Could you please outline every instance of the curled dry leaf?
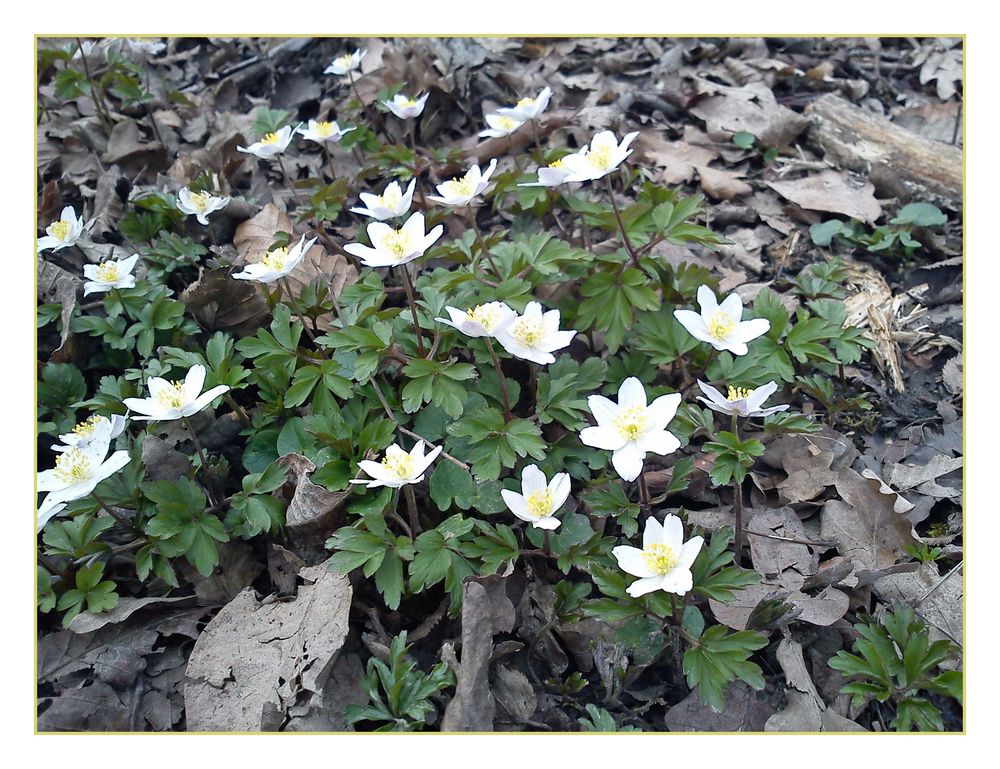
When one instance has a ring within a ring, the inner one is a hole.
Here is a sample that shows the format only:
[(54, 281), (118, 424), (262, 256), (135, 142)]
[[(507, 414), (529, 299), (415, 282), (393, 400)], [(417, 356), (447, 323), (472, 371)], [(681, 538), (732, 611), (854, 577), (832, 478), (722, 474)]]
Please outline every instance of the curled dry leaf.
[(826, 170), (819, 173), (788, 181), (765, 181), (767, 185), (788, 200), (805, 209), (834, 213), (872, 224), (882, 215), (881, 206), (874, 196), (875, 185), (866, 181), (859, 184), (851, 183), (845, 175), (835, 170)]
[(339, 515), (350, 495), (350, 491), (331, 492), (311, 481), (309, 475), (317, 468), (313, 462), (301, 454), (293, 453), (280, 457), (278, 464), (288, 469), (288, 481), (296, 486), (286, 511), (286, 524), (290, 531), (299, 535), (309, 534), (311, 538), (322, 540), (343, 522), (343, 517)]
[(41, 302), (61, 304), (60, 319), (60, 344), (50, 357), (50, 362), (66, 362), (71, 356), (72, 349), (70, 330), (70, 322), (77, 303), (77, 293), (82, 283), (81, 278), (44, 259), (38, 259), (37, 276), (38, 298)]

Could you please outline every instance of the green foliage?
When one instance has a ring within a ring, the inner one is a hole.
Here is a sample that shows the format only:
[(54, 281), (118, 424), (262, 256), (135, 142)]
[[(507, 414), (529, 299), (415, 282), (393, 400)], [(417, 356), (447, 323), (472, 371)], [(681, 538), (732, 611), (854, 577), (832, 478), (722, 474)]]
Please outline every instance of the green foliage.
[(210, 576), (220, 559), (216, 542), (228, 542), (229, 534), (221, 521), (207, 510), (206, 497), (200, 486), (186, 477), (182, 477), (175, 481), (156, 481), (143, 484), (142, 489), (146, 498), (155, 505), (156, 513), (145, 523), (145, 532), (155, 544), (157, 551), (167, 557), (183, 556), (204, 576)]
[(834, 219), (810, 226), (810, 235), (814, 245), (828, 247), (835, 243), (872, 252), (884, 251), (894, 255), (911, 256), (922, 244), (913, 237), (913, 228), (934, 228), (947, 224), (947, 217), (934, 205), (922, 201), (904, 206), (888, 225), (880, 225), (869, 232), (863, 223), (856, 221), (846, 222)]
[(962, 672), (954, 670), (940, 670), (941, 664), (959, 658), (962, 650), (948, 639), (930, 642), (928, 630), (924, 622), (908, 606), (896, 606), (878, 621), (870, 617), (853, 626), (861, 637), (853, 643), (853, 653), (841, 650), (829, 662), (830, 667), (856, 679), (841, 688), (841, 693), (852, 695), (855, 708), (871, 698), (883, 703), (890, 701), (895, 705), (896, 715), (889, 724), (895, 731), (945, 731), (939, 708), (921, 693), (950, 697), (961, 703), (963, 697)]
[(474, 474), (486, 480), (494, 480), (500, 477), (501, 467), (513, 468), (518, 457), (528, 456), (540, 460), (545, 458), (545, 445), (541, 438), (541, 431), (537, 425), (528, 420), (517, 418), (505, 423), (504, 415), (497, 409), (485, 407), (471, 413), (467, 411), (461, 419), (448, 426), (447, 432), (455, 438), (464, 439), (461, 454), (472, 464)]
[(734, 632), (721, 625), (714, 625), (695, 637), (696, 643), (683, 654), (683, 670), (689, 687), (697, 690), (702, 701), (717, 713), (725, 710), (724, 692), (731, 682), (741, 680), (756, 690), (763, 690), (765, 683), (760, 667), (750, 660), (751, 654), (767, 645), (767, 636), (751, 631)]
[(578, 722), (581, 726), (582, 731), (597, 732), (637, 732), (643, 730), (630, 726), (626, 725), (619, 728), (616, 723), (613, 716), (607, 710), (598, 707), (592, 703), (588, 703), (585, 707), (588, 716), (578, 718)]
[(436, 664), (429, 673), (424, 673), (405, 655), (409, 648), (406, 644), (407, 633), (404, 631), (393, 639), (389, 650), (390, 659), (388, 665), (375, 657), (369, 658), (362, 688), (370, 700), (366, 706), (349, 705), (346, 710), (346, 718), (349, 725), (365, 721), (383, 724), (375, 731), (419, 731), (426, 725), (431, 714), (437, 712), (429, 696), (455, 685), (455, 676), (444, 662)]
[(65, 613), (62, 621), (63, 627), (68, 627), (73, 618), (85, 609), (95, 614), (110, 610), (116, 606), (119, 599), (114, 581), (103, 580), (104, 562), (97, 561), (76, 571), (75, 578), (75, 587), (68, 590), (59, 597), (57, 608)]
[(329, 570), (345, 574), (361, 567), (366, 578), (374, 577), (376, 587), (382, 595), (387, 607), (394, 610), (398, 608), (404, 591), (404, 563), (414, 559), (414, 542), (407, 537), (395, 535), (389, 530), (382, 511), (385, 504), (384, 498), (378, 496), (378, 508), (365, 512), (359, 522), (339, 529), (326, 543), (327, 548), (335, 551), (329, 563)]
[(693, 591), (697, 594), (723, 602), (728, 602), (734, 599), (734, 593), (760, 581), (758, 574), (754, 570), (744, 569), (734, 564), (734, 556), (729, 547), (735, 533), (729, 526), (717, 528), (709, 541), (700, 551), (692, 566)]
[(606, 263), (583, 282), (579, 290), (585, 298), (579, 307), (576, 323), (578, 330), (591, 329), (604, 334), (604, 341), (610, 353), (614, 353), (621, 347), (626, 333), (634, 326), (636, 309), (651, 311), (659, 308), (660, 299), (646, 275), (634, 267), (623, 268), (616, 260)]
[(710, 476), (713, 483), (719, 487), (734, 482), (741, 485), (756, 457), (761, 456), (765, 450), (764, 444), (755, 439), (741, 440), (736, 434), (724, 431), (715, 436), (717, 440), (706, 442), (701, 451), (716, 454)]

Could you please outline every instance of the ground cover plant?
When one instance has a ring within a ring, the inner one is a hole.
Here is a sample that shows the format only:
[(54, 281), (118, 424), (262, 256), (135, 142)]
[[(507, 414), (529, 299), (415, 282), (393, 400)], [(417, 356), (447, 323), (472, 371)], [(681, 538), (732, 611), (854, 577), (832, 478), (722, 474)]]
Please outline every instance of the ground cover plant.
[[(962, 210), (960, 168), (961, 43), (942, 39), (59, 39), (38, 40), (38, 729), (55, 730), (955, 731), (962, 727)], [(855, 109), (855, 124), (895, 152), (892, 169), (852, 157), (836, 120)], [(933, 153), (933, 168), (906, 158)]]

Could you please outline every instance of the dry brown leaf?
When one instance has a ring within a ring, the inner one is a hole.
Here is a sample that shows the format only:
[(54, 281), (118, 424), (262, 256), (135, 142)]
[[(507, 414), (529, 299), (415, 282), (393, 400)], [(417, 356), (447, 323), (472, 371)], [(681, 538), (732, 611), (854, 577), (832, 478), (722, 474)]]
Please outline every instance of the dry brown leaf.
[(82, 278), (43, 259), (37, 261), (37, 277), (38, 299), (43, 302), (57, 303), (61, 305), (60, 318), (60, 344), (50, 357), (50, 362), (65, 362), (72, 356), (72, 348), (70, 330), (70, 322), (77, 303), (77, 293), (82, 283)]
[(645, 161), (663, 168), (660, 181), (668, 185), (675, 185), (692, 181), (697, 167), (706, 166), (718, 156), (718, 151), (711, 148), (690, 143), (686, 140), (666, 141), (661, 132), (648, 129), (643, 129), (634, 145)]
[(706, 121), (709, 136), (722, 138), (721, 134), (733, 134), (744, 131), (751, 133), (765, 146), (783, 147), (789, 145), (810, 123), (801, 115), (779, 104), (770, 89), (763, 82), (753, 82), (737, 88), (723, 86), (697, 77), (695, 83), (700, 93), (711, 94), (690, 109), (691, 114)]
[(720, 200), (730, 200), (743, 195), (750, 194), (753, 190), (751, 186), (741, 178), (741, 174), (731, 171), (703, 166), (698, 166), (697, 170), (699, 174), (701, 187), (712, 198)]
[(295, 489), (286, 511), (286, 524), (293, 533), (323, 539), (331, 533), (343, 522), (343, 516), (339, 515), (350, 495), (350, 491), (331, 492), (311, 481), (309, 475), (316, 469), (316, 465), (302, 454), (292, 453), (279, 458), (278, 464), (288, 469), (288, 482), (294, 483)]
[(702, 701), (696, 690), (692, 691), (685, 699), (668, 709), (664, 719), (668, 730), (674, 732), (703, 732), (736, 731), (758, 732), (763, 731), (765, 722), (774, 711), (773, 707), (759, 698), (757, 693), (742, 681), (733, 681), (724, 692), (726, 707), (722, 713), (717, 713)]
[(179, 297), (207, 330), (225, 330), (238, 337), (254, 334), (258, 328), (266, 324), (270, 316), (266, 301), (251, 282), (233, 279), (229, 269), (223, 268), (203, 272), (198, 279), (184, 290)]
[[(818, 567), (818, 555), (802, 542), (810, 541), (802, 524), (793, 508), (787, 506), (756, 514), (747, 526), (747, 540), (750, 546), (754, 568), (771, 584), (777, 584), (790, 590), (797, 590), (801, 588), (806, 578), (815, 574)], [(801, 542), (787, 541), (793, 539)]]
[(882, 213), (881, 206), (874, 196), (874, 185), (867, 181), (853, 185), (844, 174), (833, 170), (826, 170), (819, 173), (788, 181), (765, 181), (767, 185), (788, 200), (805, 209), (839, 214), (871, 224), (878, 220)]

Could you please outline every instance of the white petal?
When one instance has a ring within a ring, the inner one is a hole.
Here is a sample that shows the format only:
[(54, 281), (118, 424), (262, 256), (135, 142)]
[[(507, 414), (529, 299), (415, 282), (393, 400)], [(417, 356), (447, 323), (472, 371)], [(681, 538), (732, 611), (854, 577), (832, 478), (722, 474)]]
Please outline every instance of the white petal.
[(719, 306), (719, 308), (728, 314), (734, 321), (740, 321), (742, 317), (743, 309), (742, 301), (738, 294), (732, 293), (725, 298)]
[(628, 440), (616, 429), (609, 427), (596, 426), (584, 428), (580, 433), (580, 439), (582, 443), (595, 448), (614, 451), (621, 449)]
[(643, 534), (643, 549), (648, 551), (653, 545), (662, 543), (662, 533), (663, 529), (662, 524), (651, 515), (647, 518)]
[(219, 385), (203, 394), (181, 409), (183, 416), (190, 416), (200, 411), (212, 401), (224, 393), (229, 391), (229, 386), (223, 385)]
[(680, 446), (680, 442), (671, 432), (664, 430), (645, 433), (636, 440), (640, 450), (660, 455), (665, 455), (675, 452)]
[(203, 389), (206, 375), (206, 370), (204, 366), (200, 364), (196, 364), (190, 368), (184, 380), (184, 396), (185, 402), (190, 402), (196, 399)]
[(508, 489), (501, 489), (501, 496), (506, 505), (514, 515), (523, 520), (531, 521), (535, 520), (535, 516), (529, 514), (524, 497), (520, 494)]
[(536, 519), (531, 522), (533, 527), (545, 530), (555, 530), (560, 526), (561, 522), (556, 516), (544, 516)]
[(612, 458), (612, 463), (615, 469), (623, 480), (633, 481), (642, 473), (644, 454), (634, 441), (629, 441), (622, 447), (614, 451)]
[(568, 473), (557, 473), (553, 478), (549, 486), (549, 490), (552, 496), (552, 511), (553, 513), (559, 510), (567, 500), (571, 490), (571, 481)]
[(627, 589), (627, 593), (631, 596), (636, 598), (649, 593), (661, 589), (663, 578), (658, 575), (650, 577), (639, 579), (632, 583)]
[(424, 472), (442, 452), (444, 446), (438, 446), (433, 449), (423, 457), (418, 459), (415, 463), (415, 471), (422, 475)]
[(675, 553), (679, 555), (682, 549), (683, 541), (683, 526), (679, 516), (669, 514), (664, 517), (660, 542), (666, 545)]
[(536, 492), (544, 492), (548, 484), (545, 475), (536, 465), (532, 464), (527, 466), (523, 469), (521, 477), (522, 493), (527, 497)]
[(689, 592), (693, 586), (693, 579), (691, 570), (676, 568), (663, 576), (660, 588), (667, 592), (683, 596)]
[(770, 323), (767, 319), (757, 318), (739, 323), (733, 331), (727, 336), (727, 341), (735, 343), (745, 343), (757, 338), (767, 333), (770, 329)]
[(716, 349), (722, 351), (728, 351), (737, 356), (741, 356), (747, 354), (748, 348), (746, 344), (742, 342), (733, 342), (726, 340), (722, 341), (714, 340), (707, 340)]
[(99, 482), (109, 477), (121, 469), (130, 462), (130, 454), (126, 451), (116, 451), (98, 468), (94, 474), (94, 480)]
[(665, 429), (668, 424), (673, 420), (681, 401), (682, 397), (680, 393), (673, 393), (656, 398), (647, 408), (646, 413), (648, 424), (648, 429), (655, 430)]
[(698, 380), (697, 383), (702, 392), (713, 402), (721, 406), (725, 406), (728, 402), (727, 398), (718, 390), (710, 384)]
[(758, 410), (763, 404), (777, 389), (777, 383), (772, 381), (753, 390), (746, 399), (748, 410)]
[(644, 555), (644, 551), (635, 547), (622, 545), (624, 546), (617, 546), (612, 549), (612, 555), (616, 558), (619, 568), (629, 574), (642, 578), (646, 578), (654, 576), (657, 573), (647, 565)]
[(715, 313), (719, 308), (715, 293), (706, 285), (701, 285), (697, 291), (697, 298), (700, 308), (702, 317), (709, 317)]
[(618, 393), (618, 408), (623, 409), (638, 408), (645, 409), (647, 402), (645, 391), (643, 386), (639, 379), (635, 377), (628, 377), (621, 383)]
[(605, 425), (610, 426), (618, 416), (619, 410), (619, 406), (609, 399), (600, 395), (592, 395), (587, 398), (588, 407), (598, 423), (598, 425)]
[(700, 341), (712, 342), (713, 338), (709, 335), (707, 325), (700, 314), (689, 310), (674, 310), (674, 316), (691, 335)]
[(704, 541), (701, 536), (696, 536), (685, 542), (681, 549), (676, 568), (689, 569), (695, 560), (703, 545)]

